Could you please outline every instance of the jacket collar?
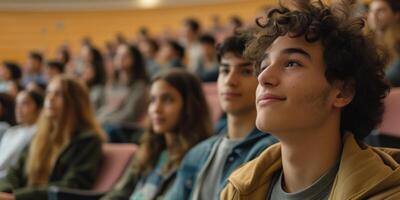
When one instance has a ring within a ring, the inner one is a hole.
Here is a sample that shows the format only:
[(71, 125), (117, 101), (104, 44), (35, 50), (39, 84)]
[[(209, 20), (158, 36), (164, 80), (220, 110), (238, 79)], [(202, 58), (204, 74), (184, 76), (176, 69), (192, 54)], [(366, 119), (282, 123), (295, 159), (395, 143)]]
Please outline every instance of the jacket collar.
[[(399, 158), (400, 152), (397, 150), (376, 148), (370, 147), (362, 143), (358, 144), (352, 133), (346, 133), (343, 139), (344, 143), (339, 170), (335, 180), (331, 194), (329, 199), (354, 199), (365, 198), (370, 195), (378, 193), (388, 188), (399, 185), (400, 181), (400, 170), (397, 158)], [(272, 176), (282, 168), (281, 151), (280, 142), (270, 147), (266, 150), (257, 158), (237, 170), (230, 176), (229, 181), (238, 191), (242, 195), (250, 195), (261, 187), (265, 188), (263, 191), (267, 192), (267, 189), (271, 183)]]
[(394, 186), (399, 185), (400, 181), (400, 170), (398, 162), (396, 159), (400, 152), (398, 150), (381, 148), (376, 148), (368, 146), (363, 143), (358, 143), (354, 138), (353, 134), (346, 133), (345, 137), (344, 148), (338, 173), (336, 177), (330, 197), (332, 199), (366, 199), (368, 196), (379, 193), (388, 188)]
[[(262, 133), (261, 131), (254, 127), (245, 137), (235, 148), (239, 146), (245, 145), (246, 144), (250, 142), (253, 143), (254, 140), (259, 140), (259, 139), (267, 136), (271, 134), (266, 133)], [(226, 126), (218, 132), (219, 139), (220, 138), (225, 137), (225, 136), (227, 133), (227, 126)]]

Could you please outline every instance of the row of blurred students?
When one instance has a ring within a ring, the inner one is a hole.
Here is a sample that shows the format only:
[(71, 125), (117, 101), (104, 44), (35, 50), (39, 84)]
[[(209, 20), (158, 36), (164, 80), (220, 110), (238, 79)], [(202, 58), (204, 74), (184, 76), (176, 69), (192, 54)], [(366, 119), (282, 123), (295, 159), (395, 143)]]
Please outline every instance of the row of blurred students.
[(48, 186), (55, 185), (63, 187), (86, 189), (92, 188), (101, 160), (101, 143), (105, 140), (105, 136), (102, 130), (96, 121), (89, 100), (89, 95), (84, 85), (74, 79), (61, 76), (53, 79), (48, 86), (44, 102), (44, 108), (38, 120), (35, 135), (27, 148), (22, 153), (16, 164), (7, 170), (7, 175), (0, 182), (0, 199), (47, 199), (47, 190)]
[[(61, 77), (56, 77), (49, 84), (44, 103), (44, 108), (37, 125), (37, 131), (30, 145), (22, 154), (17, 164), (9, 169), (5, 178), (0, 181), (0, 191), (8, 193), (0, 193), (0, 197), (6, 199), (28, 199), (32, 198), (47, 199), (47, 188), (53, 185), (72, 188), (89, 189), (92, 185), (99, 165), (101, 150), (101, 141), (104, 136), (100, 128), (96, 123), (90, 106), (88, 93), (80, 83), (69, 78)], [(133, 191), (133, 198), (146, 199), (166, 192), (173, 182), (176, 171), (185, 153), (196, 144), (210, 136), (212, 130), (210, 117), (207, 105), (200, 81), (193, 75), (181, 70), (164, 72), (152, 80), (150, 92), (150, 104), (148, 110), (150, 121), (149, 130), (144, 134), (138, 154), (133, 161), (131, 167), (120, 184), (123, 190), (117, 189), (108, 196), (119, 195), (128, 191), (129, 195)]]
[[(53, 60), (51, 60), (46, 63), (44, 70), (40, 69), (40, 75), (37, 74), (33, 75), (27, 75), (23, 73), (23, 71), (19, 65), (13, 62), (6, 61), (1, 64), (0, 69), (0, 92), (7, 93), (14, 97), (15, 97), (18, 92), (19, 91), (25, 88), (30, 88), (39, 87), (42, 89), (44, 89), (48, 81), (52, 79), (55, 76), (64, 73), (64, 64)], [(32, 59), (42, 60), (40, 55), (36, 53), (31, 53)], [(40, 61), (31, 61), (35, 63)], [(38, 67), (34, 67), (35, 69)]]
[[(90, 95), (92, 103), (96, 111), (96, 115), (102, 125), (108, 126), (123, 123), (127, 121), (131, 122), (135, 122), (142, 116), (144, 105), (137, 101), (138, 97), (142, 96), (146, 96), (147, 89), (143, 89), (146, 84), (138, 84), (135, 79), (137, 78), (145, 80), (154, 75), (160, 71), (171, 68), (186, 68), (184, 64), (185, 48), (177, 42), (173, 40), (167, 40), (161, 44), (156, 57), (150, 55), (155, 53), (148, 53), (148, 56), (144, 57), (141, 51), (134, 46), (122, 43), (118, 47), (110, 66), (105, 65), (105, 59), (102, 53), (89, 42), (85, 43), (82, 47), (79, 62), (68, 62), (70, 57), (65, 48), (60, 49), (58, 61), (52, 60), (45, 63), (42, 54), (35, 52), (31, 52), (28, 57), (27, 66), (23, 71), (19, 66), (12, 63), (5, 63), (1, 68), (1, 72), (0, 90), (2, 89), (15, 96), (19, 89), (30, 88), (45, 88), (47, 83), (55, 76), (64, 73), (80, 77), (90, 88)], [(196, 73), (199, 77), (205, 81), (216, 81), (218, 70), (215, 52), (215, 39), (209, 35), (204, 35), (199, 39), (203, 53), (202, 57), (204, 61), (197, 62)], [(157, 43), (145, 40), (149, 43), (147, 49), (157, 49)], [(126, 92), (128, 88), (135, 92), (128, 96)], [(128, 54), (118, 49), (129, 48)], [(152, 70), (149, 69), (148, 63), (152, 64)], [(147, 51), (145, 46), (142, 51)], [(155, 62), (149, 61), (151, 58)], [(132, 70), (137, 72), (132, 73)]]

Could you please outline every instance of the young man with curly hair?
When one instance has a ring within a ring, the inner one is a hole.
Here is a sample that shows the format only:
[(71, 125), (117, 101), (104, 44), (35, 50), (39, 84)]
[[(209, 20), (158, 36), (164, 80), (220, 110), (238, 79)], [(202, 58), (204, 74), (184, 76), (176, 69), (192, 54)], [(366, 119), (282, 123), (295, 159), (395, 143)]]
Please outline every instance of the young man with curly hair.
[(304, 0), (294, 0), (287, 2), (281, 2), (280, 7), (270, 10), (265, 24), (259, 23), (260, 29), (248, 45), (246, 54), (257, 61), (256, 67), (258, 82), (256, 94), (256, 105), (257, 111), (256, 126), (262, 131), (271, 133), (281, 142), (266, 149), (260, 156), (241, 167), (230, 176), (228, 182), (221, 195), (221, 199), (265, 199), (280, 200), (309, 199), (318, 200), (333, 199), (337, 200), (372, 199), (400, 199), (400, 182), (399, 151), (371, 147), (361, 142), (381, 120), (383, 112), (383, 99), (388, 91), (383, 72), (384, 61), (371, 39), (362, 34), (363, 20), (352, 16), (350, 1), (339, 1), (328, 7), (320, 1)]

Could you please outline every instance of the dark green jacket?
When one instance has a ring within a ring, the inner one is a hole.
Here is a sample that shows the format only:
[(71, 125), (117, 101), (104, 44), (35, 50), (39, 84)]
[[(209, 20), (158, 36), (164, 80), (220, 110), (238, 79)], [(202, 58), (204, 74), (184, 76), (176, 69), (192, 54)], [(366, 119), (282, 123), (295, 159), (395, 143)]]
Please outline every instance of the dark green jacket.
[(61, 153), (56, 162), (53, 170), (49, 177), (48, 185), (40, 187), (27, 186), (28, 181), (25, 168), (28, 150), (28, 148), (25, 150), (15, 167), (9, 169), (7, 176), (4, 180), (0, 181), (0, 192), (4, 192), (13, 193), (16, 197), (17, 200), (44, 200), (48, 199), (47, 194), (49, 186), (55, 186), (82, 189), (90, 189), (93, 185), (100, 165), (102, 152), (101, 147), (102, 144), (101, 139), (91, 132), (84, 132), (74, 137), (71, 142)]

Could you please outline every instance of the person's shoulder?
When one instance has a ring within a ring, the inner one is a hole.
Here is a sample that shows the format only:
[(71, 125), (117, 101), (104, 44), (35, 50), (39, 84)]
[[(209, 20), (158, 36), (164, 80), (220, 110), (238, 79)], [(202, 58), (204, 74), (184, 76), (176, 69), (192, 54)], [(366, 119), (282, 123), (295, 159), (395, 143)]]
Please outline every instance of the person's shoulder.
[(216, 135), (212, 136), (202, 141), (193, 147), (190, 151), (195, 152), (201, 150), (207, 149), (212, 147), (215, 142), (222, 136), (219, 135)]
[(276, 143), (280, 141), (275, 137), (273, 135), (266, 133), (262, 133), (264, 134), (262, 138), (261, 139), (257, 141), (257, 144), (270, 146), (271, 145)]
[(74, 140), (79, 141), (93, 141), (101, 143), (102, 140), (101, 139), (98, 135), (94, 130), (78, 130), (76, 136), (75, 135)]
[(233, 184), (243, 192), (246, 193), (254, 191), (259, 187), (269, 181), (276, 172), (281, 169), (282, 165), (281, 163), (280, 150), (280, 143), (271, 146), (263, 151), (259, 156), (248, 162), (242, 165), (233, 172), (232, 173), (229, 178), (229, 182)]
[(204, 140), (193, 147), (189, 150), (185, 157), (187, 158), (186, 160), (190, 159), (196, 162), (197, 159), (201, 157), (208, 153), (211, 149), (215, 143), (221, 136), (217, 135), (216, 135)]
[(249, 143), (253, 143), (251, 144), (254, 145), (258, 147), (269, 146), (278, 142), (278, 139), (268, 133), (265, 133), (255, 128), (254, 128), (250, 134), (246, 137), (245, 141)]

